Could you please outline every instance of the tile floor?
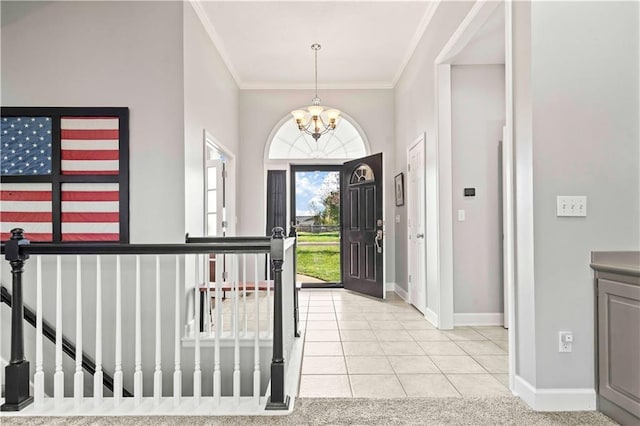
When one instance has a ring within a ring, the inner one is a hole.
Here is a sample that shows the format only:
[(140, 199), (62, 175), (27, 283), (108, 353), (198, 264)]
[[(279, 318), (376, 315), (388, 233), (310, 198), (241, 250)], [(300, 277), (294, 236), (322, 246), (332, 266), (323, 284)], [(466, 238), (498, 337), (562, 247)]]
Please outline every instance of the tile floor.
[(384, 302), (341, 289), (331, 290), (303, 289), (299, 294), (301, 328), (306, 330), (302, 370), (299, 392), (299, 397), (431, 397), (504, 396), (511, 395), (507, 387), (508, 380), (507, 331), (501, 327), (461, 327), (451, 331), (438, 331), (414, 308), (394, 294)]

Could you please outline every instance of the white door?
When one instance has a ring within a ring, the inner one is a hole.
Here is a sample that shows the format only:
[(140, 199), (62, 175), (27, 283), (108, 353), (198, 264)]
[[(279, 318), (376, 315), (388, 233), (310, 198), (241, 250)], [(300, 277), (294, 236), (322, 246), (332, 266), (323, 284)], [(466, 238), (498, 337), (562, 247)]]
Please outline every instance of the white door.
[(426, 295), (426, 269), (425, 246), (425, 145), (424, 135), (422, 135), (409, 150), (408, 155), (407, 197), (408, 235), (408, 267), (409, 297), (410, 301), (420, 312), (425, 313), (427, 304)]
[(205, 232), (206, 236), (221, 237), (225, 235), (226, 228), (225, 205), (224, 201), (225, 195), (225, 187), (224, 182), (225, 178), (224, 167), (225, 169), (224, 161), (219, 160), (207, 160), (206, 169), (206, 207), (206, 217)]

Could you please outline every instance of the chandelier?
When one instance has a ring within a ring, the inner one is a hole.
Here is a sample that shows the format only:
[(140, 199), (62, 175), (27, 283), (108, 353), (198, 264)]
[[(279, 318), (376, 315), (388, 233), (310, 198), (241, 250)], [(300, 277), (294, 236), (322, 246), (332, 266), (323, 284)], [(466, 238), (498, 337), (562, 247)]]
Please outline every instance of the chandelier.
[[(337, 120), (341, 112), (335, 109), (325, 110), (320, 104), (321, 100), (318, 96), (317, 89), (317, 54), (321, 47), (319, 43), (313, 43), (310, 48), (314, 51), (315, 61), (315, 96), (312, 101), (312, 105), (307, 108), (307, 111), (303, 110), (296, 110), (291, 112), (300, 131), (310, 135), (317, 141), (323, 135), (335, 129)], [(324, 111), (325, 117), (322, 116)]]

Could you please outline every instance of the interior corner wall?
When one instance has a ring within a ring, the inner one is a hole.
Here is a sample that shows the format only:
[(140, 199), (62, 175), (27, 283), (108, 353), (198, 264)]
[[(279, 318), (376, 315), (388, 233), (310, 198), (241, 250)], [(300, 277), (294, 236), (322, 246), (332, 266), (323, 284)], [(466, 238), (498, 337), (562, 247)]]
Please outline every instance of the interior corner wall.
[[(241, 160), (238, 169), (238, 235), (264, 235), (266, 221), (265, 174), (264, 154), (269, 135), (282, 118), (290, 115), (290, 111), (309, 104), (313, 95), (312, 90), (272, 90), (240, 90), (240, 122), (246, 124), (240, 126), (240, 136), (239, 156)], [(390, 89), (321, 90), (322, 103), (340, 110), (349, 115), (363, 130), (369, 142), (371, 153), (383, 152), (385, 206), (386, 230), (386, 267), (385, 276), (386, 282), (394, 282), (395, 267), (394, 212), (394, 185), (393, 178), (395, 174), (394, 129), (394, 92)], [(318, 160), (317, 164), (322, 164), (322, 160)]]
[[(407, 150), (422, 133), (426, 132), (425, 146), (426, 164), (425, 170), (426, 200), (426, 227), (425, 232), (426, 248), (427, 309), (436, 313), (439, 311), (437, 298), (433, 291), (437, 283), (439, 267), (435, 258), (438, 243), (437, 202), (437, 165), (435, 93), (435, 81), (434, 60), (471, 8), (473, 2), (441, 2), (405, 69), (395, 88), (396, 136), (395, 156), (396, 160), (394, 174), (407, 172)], [(395, 239), (396, 285), (408, 291), (407, 276), (407, 210), (406, 205), (395, 208), (393, 216), (399, 216), (399, 222), (395, 224)]]
[[(639, 113), (639, 2), (531, 2), (531, 62), (533, 161), (536, 333), (537, 388), (594, 388), (594, 356), (595, 348), (593, 271), (589, 268), (591, 250), (640, 250), (640, 154)], [(588, 197), (587, 217), (555, 217), (557, 195), (583, 195)], [(573, 353), (558, 353), (557, 343), (559, 330), (574, 331)]]
[[(501, 164), (499, 160), (503, 126), (505, 125), (505, 65), (452, 65), (451, 70), (452, 161), (452, 198), (454, 215), (460, 210), (464, 210), (466, 217), (464, 221), (453, 220), (453, 263), (454, 313), (504, 313), (502, 277), (502, 213), (500, 180)], [(475, 188), (475, 196), (463, 196), (466, 187)]]
[(1, 2), (2, 19), (2, 92), (1, 103), (5, 106), (109, 106), (128, 107), (130, 112), (130, 239), (131, 243), (180, 242), (184, 237), (184, 189), (182, 29), (182, 2)]
[[(204, 133), (205, 129), (214, 137), (216, 141), (232, 152), (234, 156), (238, 157), (238, 135), (239, 89), (190, 3), (185, 1), (184, 6), (184, 139), (185, 197), (184, 201), (185, 217), (185, 231), (193, 235), (204, 235)], [(227, 209), (231, 231), (234, 226), (234, 210), (236, 193), (235, 188), (227, 188)]]

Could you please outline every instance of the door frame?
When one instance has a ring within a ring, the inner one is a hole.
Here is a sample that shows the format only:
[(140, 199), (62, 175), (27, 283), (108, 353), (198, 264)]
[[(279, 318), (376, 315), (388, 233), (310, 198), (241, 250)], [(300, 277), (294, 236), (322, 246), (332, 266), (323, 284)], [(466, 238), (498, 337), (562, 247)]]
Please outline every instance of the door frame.
[[(411, 209), (415, 207), (412, 202), (410, 186), (411, 186), (411, 181), (409, 177), (410, 170), (407, 168), (406, 190), (405, 191), (407, 202), (407, 252), (411, 254), (410, 231), (410, 227), (409, 222)], [(426, 132), (422, 132), (407, 149), (407, 165), (410, 165), (410, 153), (412, 149), (422, 143), (423, 147), (423, 155), (421, 159), (424, 175), (425, 173), (425, 189), (426, 187)], [(423, 279), (424, 277), (424, 297), (425, 309), (424, 314), (426, 315), (428, 305), (427, 298), (426, 265), (426, 239), (425, 241), (425, 257), (422, 263), (424, 270)], [(415, 282), (412, 282), (407, 279), (407, 298), (410, 304), (412, 301), (412, 288)], [(411, 272), (411, 258), (410, 254), (407, 257), (407, 278)], [(426, 192), (425, 195), (425, 208), (423, 212), (425, 216), (425, 229), (426, 227)]]
[(506, 275), (502, 278), (507, 290), (508, 327), (509, 345), (509, 386), (512, 392), (515, 390), (517, 324), (515, 320), (517, 315), (515, 295), (515, 249), (514, 174), (513, 141), (513, 31), (512, 3), (507, 1), (502, 3), (496, 2), (476, 2), (434, 61), (435, 88), (436, 160), (437, 181), (436, 190), (436, 217), (431, 219), (437, 230), (436, 249), (431, 258), (433, 266), (437, 268), (435, 282), (428, 282), (428, 287), (437, 298), (435, 302), (435, 316), (429, 318), (439, 329), (452, 329), (454, 325), (453, 286), (453, 213), (452, 190), (452, 158), (451, 154), (452, 138), (451, 99), (451, 65), (454, 58), (467, 45), (497, 7), (505, 7), (505, 113), (506, 120), (503, 140), (505, 169), (509, 172), (503, 176), (505, 189), (510, 189), (503, 193), (503, 201), (505, 205), (503, 220), (505, 251), (504, 257)]
[[(294, 221), (296, 216), (295, 214), (296, 208), (295, 173), (299, 171), (337, 171), (341, 176), (342, 165), (334, 164), (298, 164), (290, 163), (288, 168), (289, 172), (289, 179), (290, 183), (289, 188), (289, 199), (290, 223)], [(303, 287), (308, 288), (344, 288), (343, 280), (344, 278), (344, 266), (342, 260), (342, 246), (340, 242), (340, 282), (327, 282), (326, 284), (314, 283), (303, 283)], [(343, 231), (342, 224), (343, 205), (342, 194), (342, 188), (343, 182), (340, 176), (340, 185), (339, 189), (340, 193), (340, 220), (339, 227), (341, 236)]]

